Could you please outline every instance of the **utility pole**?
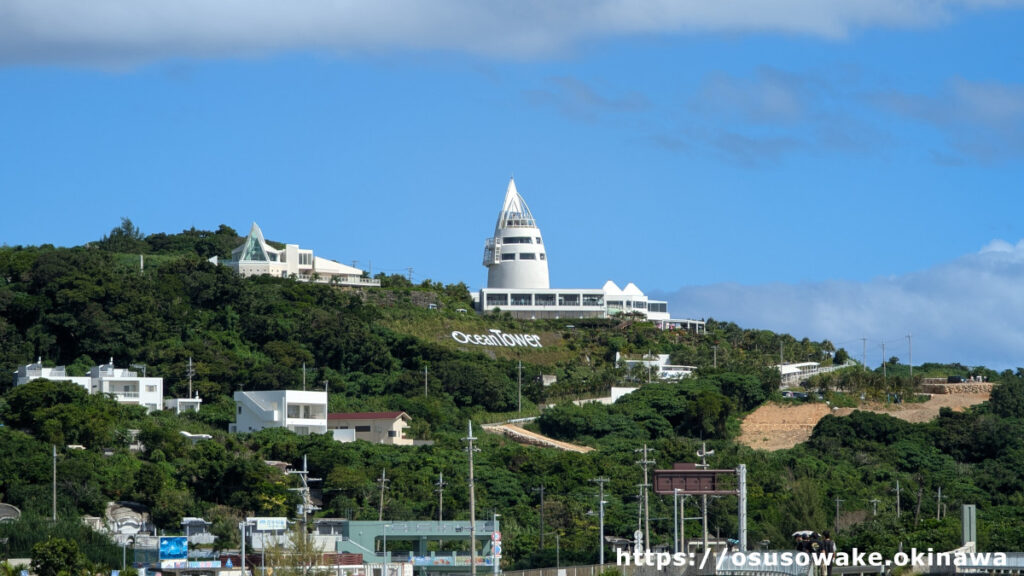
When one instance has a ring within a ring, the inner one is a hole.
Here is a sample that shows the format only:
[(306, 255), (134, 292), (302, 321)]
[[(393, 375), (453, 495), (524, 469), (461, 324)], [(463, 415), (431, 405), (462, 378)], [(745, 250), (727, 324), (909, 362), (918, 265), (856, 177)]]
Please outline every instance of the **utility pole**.
[(412, 283), (413, 275), (413, 267), (409, 267), (407, 268), (408, 274), (408, 279), (410, 283)]
[(302, 507), (303, 513), (303, 534), (305, 537), (307, 528), (308, 516), (308, 512), (314, 508), (310, 497), (309, 482), (316, 482), (322, 480), (319, 478), (308, 478), (307, 456), (303, 455), (303, 470), (287, 470), (286, 474), (294, 474), (300, 477), (302, 487), (292, 490), (297, 490), (301, 492), (303, 496), (303, 503)]
[(907, 337), (908, 343), (908, 353), (910, 369), (910, 384), (912, 387), (914, 383), (913, 378), (913, 373), (912, 350), (912, 334), (908, 333)]
[(900, 484), (898, 479), (896, 482), (896, 504), (897, 518), (899, 519), (901, 515), (900, 496)]
[(386, 479), (386, 469), (382, 469), (382, 473), (380, 478), (378, 481), (380, 487), (379, 510), (378, 521), (383, 521), (383, 514), (385, 491), (386, 484), (390, 481)]
[(443, 521), (443, 496), (444, 486), (448, 484), (444, 482), (443, 477), (443, 472), (439, 472), (439, 481), (434, 485), (438, 487), (434, 491), (438, 493), (438, 520), (439, 522)]
[(468, 423), (468, 436), (462, 440), (468, 442), (467, 450), (468, 454), (469, 474), (470, 519), (471, 571), (471, 576), (476, 576), (477, 572), (476, 565), (477, 554), (476, 551), (475, 494), (473, 455), (473, 453), (480, 450), (474, 447), (474, 443), (477, 439), (473, 436), (472, 429), (472, 424), (470, 420)]
[(531, 490), (536, 493), (539, 492), (540, 496), (540, 527), (539, 548), (542, 552), (544, 549), (544, 495), (545, 487), (543, 484), (538, 487)]
[(844, 501), (838, 498), (838, 495), (836, 498), (836, 514), (834, 524), (834, 531), (836, 535), (838, 535), (839, 529), (838, 524), (840, 512), (840, 503)]
[(887, 388), (886, 360), (885, 353), (885, 344), (884, 339), (881, 344), (882, 356), (883, 380), (883, 386)]
[(785, 363), (784, 362), (784, 353), (783, 355), (784, 347), (784, 343), (780, 341), (780, 365)]
[(649, 452), (654, 451), (649, 449), (645, 443), (643, 450), (635, 450), (635, 452), (643, 452), (642, 460), (636, 463), (641, 466), (643, 471), (643, 483), (641, 487), (643, 498), (644, 538), (645, 550), (650, 551), (650, 535), (649, 498), (649, 490), (648, 469), (650, 465), (656, 462), (649, 459)]
[(303, 362), (302, 367), (302, 379), (303, 391), (307, 390), (306, 389), (306, 366), (305, 362)]
[(877, 499), (873, 499), (869, 501), (872, 504), (873, 508), (873, 516), (877, 516), (877, 504), (881, 501)]
[(941, 510), (942, 506), (941, 502), (942, 498), (942, 489), (939, 485), (937, 495), (937, 514), (936, 519), (941, 521)]
[(428, 376), (428, 369), (429, 367), (425, 365), (424, 370), (424, 381), (425, 397), (429, 397)]
[(714, 350), (713, 359), (713, 367), (717, 369), (717, 350), (718, 346), (717, 345), (713, 345), (713, 352)]
[(599, 529), (600, 547), (599, 564), (603, 566), (605, 562), (604, 516), (604, 505), (605, 503), (603, 493), (604, 484), (610, 481), (606, 478), (602, 477), (599, 477), (589, 480), (599, 485)]
[[(188, 398), (192, 398), (193, 382), (193, 377), (195, 373), (192, 362), (192, 356), (189, 357), (187, 373), (188, 379)], [(143, 375), (145, 378), (145, 370)]]
[(518, 362), (518, 373), (517, 377), (518, 385), (518, 411), (521, 417), (522, 407), (522, 363), (520, 359)]
[(57, 517), (56, 508), (56, 462), (57, 458), (56, 453), (56, 447), (54, 443), (52, 446), (52, 479), (53, 477), (52, 486), (52, 521), (56, 522)]
[[(707, 496), (705, 493), (702, 497), (702, 521), (703, 543), (703, 549), (706, 551), (708, 547), (707, 510), (708, 506)], [(707, 456), (714, 455), (714, 450), (706, 450), (706, 442), (702, 442), (702, 446), (700, 450), (697, 451), (697, 456), (701, 459), (701, 463), (696, 465), (698, 467), (706, 470), (709, 466), (706, 460)]]

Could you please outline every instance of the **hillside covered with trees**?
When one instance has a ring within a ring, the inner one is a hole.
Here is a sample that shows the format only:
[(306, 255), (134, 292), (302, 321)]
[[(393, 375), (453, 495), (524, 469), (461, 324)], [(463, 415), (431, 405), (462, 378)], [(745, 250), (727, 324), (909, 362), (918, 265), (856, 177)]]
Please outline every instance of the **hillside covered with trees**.
[[(1024, 550), (1022, 523), (1024, 433), (1024, 371), (997, 373), (978, 368), (932, 366), (934, 372), (982, 374), (997, 382), (991, 403), (963, 413), (943, 412), (935, 423), (913, 424), (862, 411), (846, 418), (825, 417), (808, 443), (776, 453), (755, 452), (734, 442), (740, 416), (769, 400), (779, 400), (778, 356), (829, 363), (849, 356), (828, 342), (814, 342), (709, 319), (707, 334), (660, 330), (637, 319), (520, 322), (505, 315), (476, 316), (467, 287), (381, 275), (381, 288), (351, 289), (270, 277), (242, 278), (206, 259), (225, 255), (242, 241), (231, 228), (145, 236), (127, 220), (105, 237), (84, 247), (0, 247), (0, 366), (8, 374), (37, 358), (77, 375), (112, 357), (118, 366), (145, 365), (148, 375), (164, 377), (166, 397), (185, 396), (190, 358), (203, 407), (199, 414), (146, 413), (66, 383), (40, 381), (6, 390), (0, 400), (0, 499), (24, 510), (20, 523), (0, 525), (1, 554), (19, 555), (55, 529), (77, 534), (80, 515), (101, 515), (108, 500), (134, 500), (149, 507), (157, 524), (171, 532), (186, 515), (210, 519), (221, 549), (238, 545), (237, 522), (246, 515), (295, 516), (294, 480), (263, 461), (299, 462), (307, 454), (312, 475), (321, 479), (322, 517), (377, 518), (380, 470), (392, 480), (384, 501), (386, 519), (436, 518), (434, 483), (444, 473), (446, 515), (469, 518), (464, 442), (467, 420), (479, 424), (518, 416), (520, 362), (524, 416), (540, 416), (533, 426), (547, 435), (597, 447), (592, 453), (576, 454), (522, 446), (482, 433), (476, 471), (478, 510), (501, 512), (508, 567), (554, 565), (552, 540), (540, 551), (538, 486), (545, 486), (545, 530), (560, 533), (562, 563), (597, 560), (596, 476), (608, 477), (606, 534), (629, 537), (637, 526), (639, 469), (635, 450), (647, 443), (659, 468), (692, 461), (702, 440), (717, 452), (711, 462), (716, 469), (748, 464), (750, 488), (750, 541), (785, 546), (793, 530), (840, 528), (838, 546), (893, 551), (899, 543), (947, 550), (959, 544), (958, 504), (977, 503), (982, 549)], [(297, 436), (285, 430), (229, 435), (235, 390), (301, 389), (304, 379), (308, 388), (329, 389), (330, 411), (403, 410), (412, 416), (411, 436), (435, 443), (414, 448), (335, 442), (326, 436)], [(884, 380), (860, 368), (811, 383), (827, 401), (846, 401), (860, 394), (877, 397), (914, 386), (896, 360)], [(669, 354), (673, 363), (698, 367), (695, 377), (671, 383), (618, 368), (615, 354)], [(539, 334), (544, 347), (530, 350), (461, 346), (450, 332), (484, 333), (491, 329)], [(720, 498), (711, 503), (711, 532), (735, 535), (735, 498)], [(671, 497), (651, 501), (655, 543), (671, 541)], [(570, 400), (604, 395), (622, 381), (641, 388), (613, 405), (574, 405)], [(52, 444), (58, 446), (58, 525), (49, 525)], [(180, 431), (211, 434), (211, 441), (191, 443)], [(941, 519), (934, 494), (939, 485), (949, 514)], [(901, 481), (901, 518), (895, 518), (895, 481)], [(129, 450), (135, 430), (145, 450)], [(543, 387), (541, 375), (554, 375), (557, 383)], [(89, 546), (90, 553), (102, 560), (102, 546)], [(836, 519), (835, 499), (844, 503)]]

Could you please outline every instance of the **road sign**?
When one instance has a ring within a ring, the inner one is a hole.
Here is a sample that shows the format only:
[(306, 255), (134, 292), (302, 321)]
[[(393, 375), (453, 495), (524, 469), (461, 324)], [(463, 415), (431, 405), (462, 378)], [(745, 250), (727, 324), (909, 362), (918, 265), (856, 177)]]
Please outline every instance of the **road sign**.
[(495, 556), (500, 556), (502, 551), (502, 547), (501, 547), (500, 543), (494, 544), (493, 551)]
[(500, 531), (496, 531), (492, 533), (492, 540), (496, 542), (500, 542), (501, 540), (501, 535)]

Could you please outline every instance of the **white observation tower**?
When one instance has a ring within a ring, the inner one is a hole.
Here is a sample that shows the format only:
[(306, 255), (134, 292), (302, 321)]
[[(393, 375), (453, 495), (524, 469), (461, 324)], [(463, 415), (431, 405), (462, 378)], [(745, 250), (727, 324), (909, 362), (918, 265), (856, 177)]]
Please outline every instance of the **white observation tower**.
[(548, 266), (541, 233), (527, 205), (515, 186), (514, 179), (510, 179), (502, 208), (495, 227), (494, 237), (486, 239), (483, 263), (488, 269), (487, 288), (536, 289), (549, 289)]

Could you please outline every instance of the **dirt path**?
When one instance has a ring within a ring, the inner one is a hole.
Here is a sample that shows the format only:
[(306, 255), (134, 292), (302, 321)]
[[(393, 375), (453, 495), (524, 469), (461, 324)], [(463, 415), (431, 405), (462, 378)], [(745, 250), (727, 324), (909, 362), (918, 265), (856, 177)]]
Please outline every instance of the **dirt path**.
[[(741, 435), (737, 441), (753, 448), (772, 451), (789, 448), (807, 440), (818, 421), (831, 411), (824, 403), (790, 405), (766, 404), (746, 417), (741, 426)], [(948, 407), (958, 411), (988, 400), (989, 393), (969, 394), (935, 394), (927, 402), (890, 406), (874, 403), (866, 403), (857, 409), (889, 414), (910, 422), (926, 422), (938, 416), (940, 408)], [(832, 412), (839, 416), (849, 415), (855, 409), (841, 408)]]
[(584, 453), (592, 451), (593, 447), (572, 444), (553, 439), (533, 432), (512, 424), (499, 424), (495, 425), (484, 425), (483, 428), (488, 431), (505, 435), (518, 443), (539, 446), (555, 448), (573, 452)]

